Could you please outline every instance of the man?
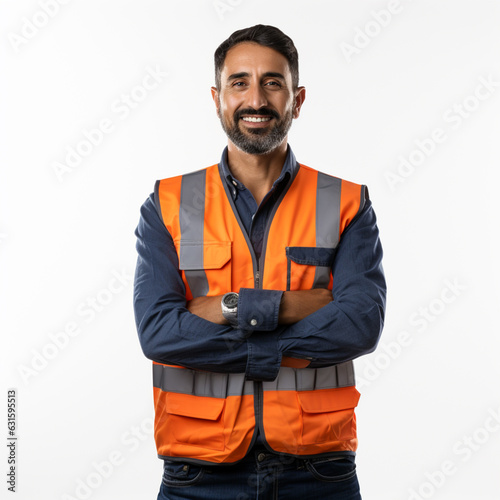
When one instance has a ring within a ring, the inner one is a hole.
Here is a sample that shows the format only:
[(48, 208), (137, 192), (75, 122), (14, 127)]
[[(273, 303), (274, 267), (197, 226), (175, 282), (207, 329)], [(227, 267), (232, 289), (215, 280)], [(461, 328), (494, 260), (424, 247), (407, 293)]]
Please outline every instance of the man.
[(164, 460), (164, 475), (158, 499), (360, 499), (354, 461), (357, 444), (354, 409), (360, 396), (355, 387), (352, 359), (375, 350), (383, 324), (386, 288), (381, 263), (382, 254), (375, 217), (366, 187), (323, 174), (297, 162), (286, 140), (293, 118), (298, 118), (306, 90), (298, 85), (298, 55), (292, 40), (275, 27), (259, 25), (233, 33), (215, 52), (216, 87), (211, 88), (216, 110), (229, 142), (218, 165), (156, 182), (155, 191), (142, 206), (137, 235), (138, 260), (135, 281), (134, 305), (139, 336), (144, 354), (152, 360), (155, 410), (155, 438), (159, 457)]

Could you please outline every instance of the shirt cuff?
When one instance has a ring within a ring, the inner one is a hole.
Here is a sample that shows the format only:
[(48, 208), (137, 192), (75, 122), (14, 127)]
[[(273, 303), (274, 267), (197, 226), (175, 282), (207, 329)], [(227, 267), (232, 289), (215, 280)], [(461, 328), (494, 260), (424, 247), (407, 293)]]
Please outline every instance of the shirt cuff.
[(238, 328), (249, 331), (274, 331), (278, 326), (279, 310), (283, 292), (278, 290), (268, 290), (245, 288), (239, 289), (238, 312)]
[(246, 372), (246, 377), (248, 380), (263, 381), (272, 381), (277, 377), (281, 363), (281, 353), (278, 349), (278, 333), (258, 332), (252, 332), (247, 338), (248, 354)]

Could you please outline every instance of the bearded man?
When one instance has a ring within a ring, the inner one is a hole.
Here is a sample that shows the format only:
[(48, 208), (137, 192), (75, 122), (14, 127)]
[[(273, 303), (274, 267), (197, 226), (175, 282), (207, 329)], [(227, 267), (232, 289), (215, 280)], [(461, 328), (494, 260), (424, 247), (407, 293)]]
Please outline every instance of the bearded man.
[(386, 287), (381, 263), (382, 251), (374, 212), (366, 187), (319, 171), (297, 162), (287, 140), (292, 121), (298, 118), (307, 92), (299, 84), (298, 55), (293, 41), (276, 27), (259, 25), (234, 32), (215, 52), (215, 86), (211, 89), (216, 111), (228, 140), (219, 163), (193, 172), (157, 181), (154, 191), (141, 208), (141, 218), (136, 231), (138, 256), (134, 293), (134, 305), (139, 339), (145, 356), (152, 360), (155, 413), (155, 440), (159, 457), (164, 461), (164, 471), (158, 499), (361, 499), (355, 464), (357, 444), (355, 409), (360, 393), (356, 390), (352, 360), (375, 349), (383, 327)]

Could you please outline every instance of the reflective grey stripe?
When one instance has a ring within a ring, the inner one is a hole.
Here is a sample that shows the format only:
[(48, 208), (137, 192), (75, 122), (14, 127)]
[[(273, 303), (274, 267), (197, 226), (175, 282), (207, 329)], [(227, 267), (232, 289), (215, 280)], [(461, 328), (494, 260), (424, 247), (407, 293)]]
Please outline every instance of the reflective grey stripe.
[(358, 213), (360, 213), (364, 207), (367, 199), (368, 199), (368, 191), (366, 186), (364, 185), (361, 186), (360, 199), (360, 204), (359, 208)]
[(159, 189), (160, 189), (161, 181), (157, 180), (155, 184), (154, 191), (154, 202), (156, 210), (162, 222), (164, 222), (161, 207)]
[[(253, 394), (253, 382), (245, 379), (245, 375), (241, 373), (233, 374), (228, 374), (199, 371), (182, 368), (153, 364), (153, 386), (165, 392), (172, 392), (206, 397), (223, 398), (230, 396), (240, 396)], [(355, 381), (353, 363), (351, 361), (329, 367), (314, 369), (298, 369), (287, 367), (281, 367), (277, 378), (273, 381), (262, 383), (263, 389), (268, 391), (285, 390), (291, 390), (304, 391), (345, 387), (355, 385)]]
[(245, 379), (245, 374), (228, 374), (200, 371), (153, 364), (153, 386), (158, 388), (166, 392), (171, 392), (218, 398), (225, 398), (229, 396), (239, 396), (253, 394), (253, 382)]
[(285, 390), (292, 390), (303, 391), (327, 389), (351, 386), (355, 385), (354, 367), (352, 361), (348, 361), (334, 366), (314, 369), (298, 369), (287, 367), (282, 367), (279, 372), (278, 377), (273, 381), (262, 383), (263, 389), (268, 391)]
[[(341, 179), (320, 172), (318, 173), (316, 203), (316, 247), (323, 248), (336, 248), (339, 242), (340, 222), (340, 211)], [(330, 268), (317, 266), (316, 268), (313, 288), (327, 288), (330, 280)]]
[(181, 236), (179, 263), (180, 269), (185, 271), (186, 278), (194, 298), (195, 297), (207, 295), (209, 289), (208, 282), (203, 266), (203, 243), (204, 223), (205, 201), (205, 188), (206, 170), (201, 170), (182, 176), (179, 217)]

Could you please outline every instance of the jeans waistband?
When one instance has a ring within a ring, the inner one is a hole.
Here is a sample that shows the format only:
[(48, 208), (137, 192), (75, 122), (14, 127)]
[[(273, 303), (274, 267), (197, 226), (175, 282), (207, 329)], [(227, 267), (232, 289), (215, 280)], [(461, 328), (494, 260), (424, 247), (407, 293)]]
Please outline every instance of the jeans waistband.
[(355, 453), (350, 451), (340, 452), (336, 452), (325, 456), (325, 455), (317, 457), (306, 457), (302, 458), (279, 454), (271, 452), (267, 448), (260, 446), (255, 446), (246, 458), (247, 459), (254, 460), (257, 468), (261, 468), (273, 466), (278, 466), (283, 469), (294, 468), (303, 468), (306, 461), (307, 462), (322, 462), (338, 460), (348, 460), (354, 464), (355, 458)]

